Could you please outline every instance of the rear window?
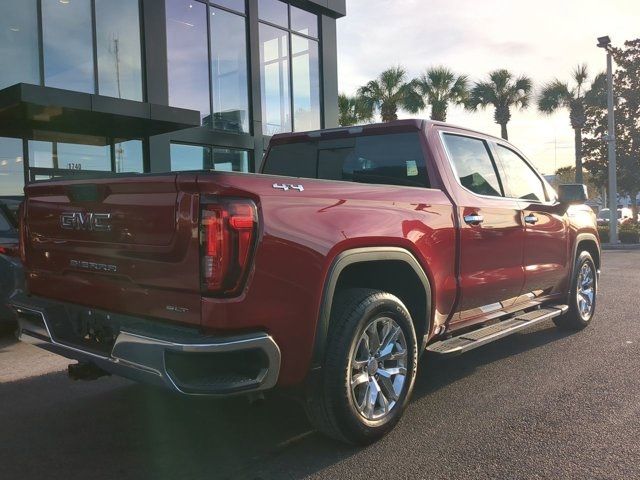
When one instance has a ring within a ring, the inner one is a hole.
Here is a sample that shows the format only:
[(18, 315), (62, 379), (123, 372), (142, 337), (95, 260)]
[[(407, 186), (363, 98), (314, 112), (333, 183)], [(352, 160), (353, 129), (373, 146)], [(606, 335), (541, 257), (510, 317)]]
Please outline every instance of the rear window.
[(424, 156), (420, 143), (419, 132), (371, 136), (365, 136), (343, 139), (309, 141), (273, 146), (265, 162), (263, 173), (276, 175), (381, 184), (426, 187), (430, 186), (427, 174)]

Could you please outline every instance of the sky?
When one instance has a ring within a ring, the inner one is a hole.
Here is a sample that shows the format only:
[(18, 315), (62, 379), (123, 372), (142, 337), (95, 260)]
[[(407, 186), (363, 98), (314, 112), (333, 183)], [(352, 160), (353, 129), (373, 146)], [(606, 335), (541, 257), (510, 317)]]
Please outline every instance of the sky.
[[(456, 72), (469, 75), (472, 81), (484, 79), (489, 71), (504, 67), (516, 75), (525, 74), (532, 78), (537, 93), (544, 83), (556, 78), (567, 81), (577, 64), (586, 64), (592, 77), (606, 68), (605, 51), (596, 47), (596, 37), (609, 35), (616, 46), (627, 40), (640, 37), (640, 0), (539, 0), (535, 1), (509, 0), (347, 0), (347, 17), (338, 20), (338, 71), (340, 92), (352, 95), (358, 88), (390, 66), (403, 65), (411, 77), (417, 76), (430, 66), (445, 65)], [(510, 141), (524, 152), (543, 173), (550, 174), (558, 168), (574, 164), (574, 135), (569, 123), (568, 112), (562, 111), (549, 116), (538, 112), (532, 107), (524, 111), (512, 111), (512, 118), (508, 126)], [(499, 136), (501, 127), (493, 123), (493, 108), (471, 113), (459, 108), (450, 108), (447, 121)], [(417, 115), (400, 112), (400, 118), (429, 118), (429, 109)]]

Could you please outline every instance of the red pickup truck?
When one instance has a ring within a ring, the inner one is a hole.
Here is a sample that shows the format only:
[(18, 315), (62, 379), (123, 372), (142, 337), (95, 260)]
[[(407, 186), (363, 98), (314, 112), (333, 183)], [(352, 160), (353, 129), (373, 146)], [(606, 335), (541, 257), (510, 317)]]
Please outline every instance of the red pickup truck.
[(593, 318), (601, 257), (595, 214), (583, 204), (587, 196), (583, 185), (561, 186), (557, 194), (515, 147), (501, 139), (439, 122), (408, 120), (385, 124), (273, 136), (260, 174), (201, 171), (42, 182), (27, 186), (21, 231), (21, 254), (26, 268), (27, 292), (12, 299), (19, 318), (19, 339), (82, 362), (70, 371), (76, 377), (113, 373), (189, 395), (255, 394), (271, 388), (298, 386), (312, 422), (324, 433), (349, 442), (367, 444), (381, 437), (397, 423), (412, 393), (419, 357), (425, 350), (435, 355), (459, 354), (551, 318), (561, 328), (583, 329)]

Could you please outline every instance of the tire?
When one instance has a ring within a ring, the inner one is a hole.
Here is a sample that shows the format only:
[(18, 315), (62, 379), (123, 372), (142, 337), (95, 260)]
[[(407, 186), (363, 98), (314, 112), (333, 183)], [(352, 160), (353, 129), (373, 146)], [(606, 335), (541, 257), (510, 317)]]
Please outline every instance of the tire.
[[(571, 280), (571, 288), (568, 301), (569, 309), (567, 313), (559, 317), (553, 319), (557, 327), (566, 330), (581, 330), (587, 327), (591, 321), (595, 312), (597, 295), (597, 270), (592, 257), (587, 251), (581, 251), (577, 257), (573, 277)], [(583, 285), (578, 285), (580, 281)]]
[[(312, 424), (321, 432), (331, 437), (350, 444), (367, 445), (376, 441), (393, 429), (400, 419), (412, 393), (416, 374), (418, 353), (416, 336), (411, 316), (402, 302), (396, 296), (378, 290), (366, 289), (348, 289), (338, 294), (334, 300), (322, 372), (309, 385), (305, 401), (306, 410)], [(375, 350), (377, 337), (381, 346)], [(375, 397), (375, 401), (365, 401)]]

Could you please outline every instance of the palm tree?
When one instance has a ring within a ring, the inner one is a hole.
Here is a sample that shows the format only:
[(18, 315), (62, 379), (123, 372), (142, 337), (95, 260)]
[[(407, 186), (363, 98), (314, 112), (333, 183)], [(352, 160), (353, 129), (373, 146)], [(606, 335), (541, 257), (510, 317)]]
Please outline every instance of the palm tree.
[(383, 123), (398, 119), (397, 113), (400, 108), (412, 113), (416, 113), (425, 107), (422, 97), (416, 90), (416, 83), (413, 81), (408, 81), (406, 72), (404, 68), (399, 66), (388, 69), (382, 72), (376, 80), (372, 80), (358, 90), (358, 94), (363, 100), (369, 109), (380, 111)]
[(468, 82), (468, 78), (465, 74), (456, 76), (451, 70), (443, 66), (429, 68), (416, 82), (418, 91), (421, 93), (427, 104), (431, 105), (431, 120), (446, 121), (447, 111), (449, 103), (461, 105), (465, 105), (469, 97)]
[(587, 81), (589, 77), (586, 65), (578, 65), (572, 73), (572, 84), (555, 79), (544, 86), (538, 99), (538, 109), (544, 113), (551, 114), (562, 108), (569, 109), (569, 114), (570, 124), (574, 131), (575, 151), (575, 179), (576, 183), (583, 183), (582, 146), (582, 134), (587, 118), (585, 110), (586, 110), (590, 90), (586, 88)]
[(338, 98), (339, 114), (338, 122), (340, 126), (348, 126), (370, 122), (373, 118), (373, 111), (368, 103), (358, 96), (348, 96), (344, 94), (340, 94)]
[(503, 139), (508, 140), (507, 124), (510, 120), (512, 107), (523, 109), (528, 106), (531, 98), (532, 82), (530, 78), (523, 76), (516, 78), (506, 69), (499, 69), (489, 73), (489, 81), (476, 82), (470, 93), (470, 98), (467, 104), (467, 108), (474, 111), (481, 107), (486, 107), (491, 105), (495, 108), (494, 117), (495, 122), (501, 126), (501, 135)]

